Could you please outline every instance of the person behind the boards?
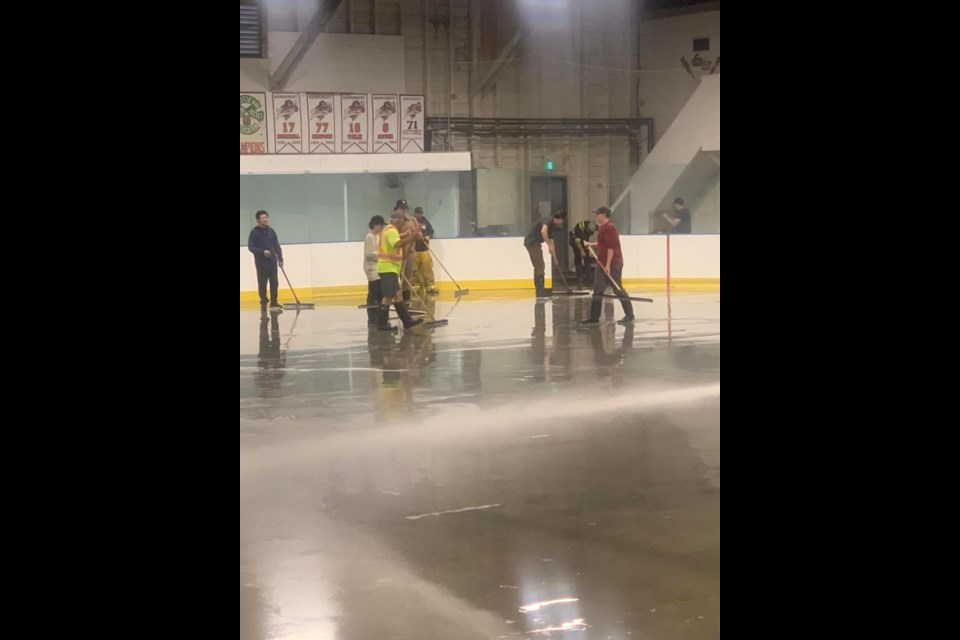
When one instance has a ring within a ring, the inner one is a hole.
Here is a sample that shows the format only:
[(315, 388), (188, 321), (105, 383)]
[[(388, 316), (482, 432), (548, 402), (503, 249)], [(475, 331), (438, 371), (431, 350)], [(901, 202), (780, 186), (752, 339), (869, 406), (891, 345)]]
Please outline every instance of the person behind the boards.
[(668, 233), (673, 235), (688, 234), (692, 234), (692, 220), (691, 213), (685, 205), (683, 198), (679, 197), (674, 200), (675, 215), (671, 216), (668, 212), (662, 215), (667, 221), (671, 227)]

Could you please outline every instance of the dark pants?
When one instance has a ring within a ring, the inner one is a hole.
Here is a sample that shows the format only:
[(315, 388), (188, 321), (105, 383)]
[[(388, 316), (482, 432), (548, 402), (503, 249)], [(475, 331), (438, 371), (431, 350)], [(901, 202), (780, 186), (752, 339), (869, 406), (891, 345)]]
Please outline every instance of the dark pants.
[(400, 275), (395, 273), (380, 273), (380, 279), (381, 297), (393, 300), (401, 290), (400, 279)]
[(367, 309), (368, 315), (368, 324), (376, 324), (380, 306), (383, 297), (381, 287), (380, 280), (368, 282), (368, 293), (366, 302), (367, 306), (376, 305), (375, 307)]
[[(602, 301), (607, 288), (611, 286), (609, 281), (602, 267), (598, 264), (595, 269), (594, 280), (593, 302), (591, 315), (593, 316), (593, 308), (597, 309), (596, 319), (599, 319), (599, 305)], [(631, 301), (627, 299), (625, 295), (621, 293), (623, 290), (622, 281), (623, 265), (611, 265), (611, 277), (616, 283), (620, 290), (614, 289), (614, 293), (620, 297), (620, 301), (626, 317), (633, 318), (633, 309)]]
[(379, 313), (376, 323), (380, 329), (385, 330), (391, 329), (389, 322), (389, 301), (393, 301), (394, 307), (405, 328), (410, 328), (421, 321), (415, 321), (410, 314), (408, 309), (402, 301), (396, 301), (397, 294), (401, 292), (400, 275), (393, 273), (380, 273), (380, 280), (379, 282), (381, 299), (388, 299), (387, 305), (382, 304), (382, 300), (379, 309)]
[(543, 250), (541, 244), (536, 244), (531, 246), (526, 247), (528, 251), (535, 274), (535, 278), (540, 278), (545, 276), (545, 265), (543, 255)]
[(592, 263), (592, 257), (587, 253), (582, 254), (575, 245), (573, 248), (574, 254), (574, 264), (578, 279), (584, 286), (589, 286), (590, 280), (590, 267)]
[(583, 268), (589, 266), (592, 260), (592, 259), (588, 252), (582, 254), (577, 246), (572, 246), (573, 253), (575, 266)]
[[(278, 268), (276, 262), (264, 264), (257, 263), (256, 266), (258, 281), (258, 288), (261, 306), (265, 306), (270, 303), (276, 306), (279, 286), (278, 275)], [(267, 287), (268, 281), (270, 286), (270, 299), (267, 298)]]

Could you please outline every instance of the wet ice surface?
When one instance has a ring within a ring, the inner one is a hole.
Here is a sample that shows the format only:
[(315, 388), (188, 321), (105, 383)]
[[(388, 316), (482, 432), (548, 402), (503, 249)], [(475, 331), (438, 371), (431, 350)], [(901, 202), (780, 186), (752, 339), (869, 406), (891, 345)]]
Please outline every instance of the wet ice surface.
[[(588, 314), (589, 298), (561, 298), (545, 303), (475, 292), (460, 302), (440, 301), (431, 313), (451, 319), (448, 327), (396, 336), (369, 332), (356, 300), (262, 321), (257, 309), (240, 313), (241, 636), (245, 638), (328, 638), (340, 640), (454, 638), (714, 638), (719, 636), (720, 293), (655, 297), (654, 305), (637, 305), (637, 324), (623, 328), (608, 318), (600, 328), (581, 330), (574, 320)], [(609, 304), (604, 313), (622, 317), (620, 306)]]

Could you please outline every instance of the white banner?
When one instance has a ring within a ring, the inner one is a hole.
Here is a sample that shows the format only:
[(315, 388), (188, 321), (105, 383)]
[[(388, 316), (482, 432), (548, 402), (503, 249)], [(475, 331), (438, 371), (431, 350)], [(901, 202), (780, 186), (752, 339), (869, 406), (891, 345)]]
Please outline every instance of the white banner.
[(342, 126), (340, 153), (369, 153), (369, 125), (370, 119), (369, 94), (342, 94), (339, 98), (339, 119)]
[(372, 98), (372, 129), (371, 136), (373, 153), (397, 153), (399, 149), (399, 132), (398, 95), (374, 94)]
[(339, 135), (340, 129), (336, 115), (336, 96), (332, 94), (323, 94), (309, 93), (307, 97), (309, 120), (309, 153), (316, 154), (332, 154), (338, 152), (340, 142)]
[(424, 145), (425, 114), (423, 109), (424, 101), (423, 96), (401, 96), (400, 104), (401, 110), (401, 146), (400, 151), (403, 153), (424, 152)]
[(301, 94), (297, 93), (272, 93), (273, 111), (273, 152), (279, 154), (299, 154), (304, 152), (303, 135), (303, 112)]
[(307, 154), (420, 153), (425, 151), (425, 117), (423, 96), (387, 94), (288, 93), (240, 92), (240, 155), (293, 154)]

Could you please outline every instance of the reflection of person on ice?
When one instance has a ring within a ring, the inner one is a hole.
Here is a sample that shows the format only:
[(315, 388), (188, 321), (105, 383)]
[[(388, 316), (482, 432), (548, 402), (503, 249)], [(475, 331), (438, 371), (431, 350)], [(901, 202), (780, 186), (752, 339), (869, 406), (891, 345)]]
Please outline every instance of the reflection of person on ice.
[(594, 248), (597, 260), (594, 277), (594, 290), (591, 305), (590, 318), (581, 320), (581, 324), (594, 325), (599, 324), (602, 309), (603, 297), (611, 282), (615, 283), (615, 292), (619, 297), (626, 316), (617, 323), (626, 324), (634, 321), (633, 306), (623, 290), (622, 277), (624, 264), (619, 233), (614, 224), (610, 222), (611, 210), (606, 207), (601, 207), (595, 211), (598, 228), (597, 243), (584, 242), (586, 247)]
[(282, 378), (285, 374), (284, 370), (286, 366), (286, 353), (281, 350), (279, 319), (278, 314), (274, 313), (268, 314), (266, 310), (261, 310), (261, 316), (259, 337), (258, 370), (253, 374), (254, 382), (260, 391), (261, 397), (277, 397), (280, 392)]
[(379, 387), (380, 393), (380, 404), (377, 414), (377, 420), (388, 420), (399, 419), (414, 409), (414, 389), (423, 385), (427, 370), (437, 359), (436, 350), (430, 333), (406, 332), (397, 344), (394, 335), (376, 332), (372, 332), (368, 340), (371, 368), (382, 369), (383, 381)]

